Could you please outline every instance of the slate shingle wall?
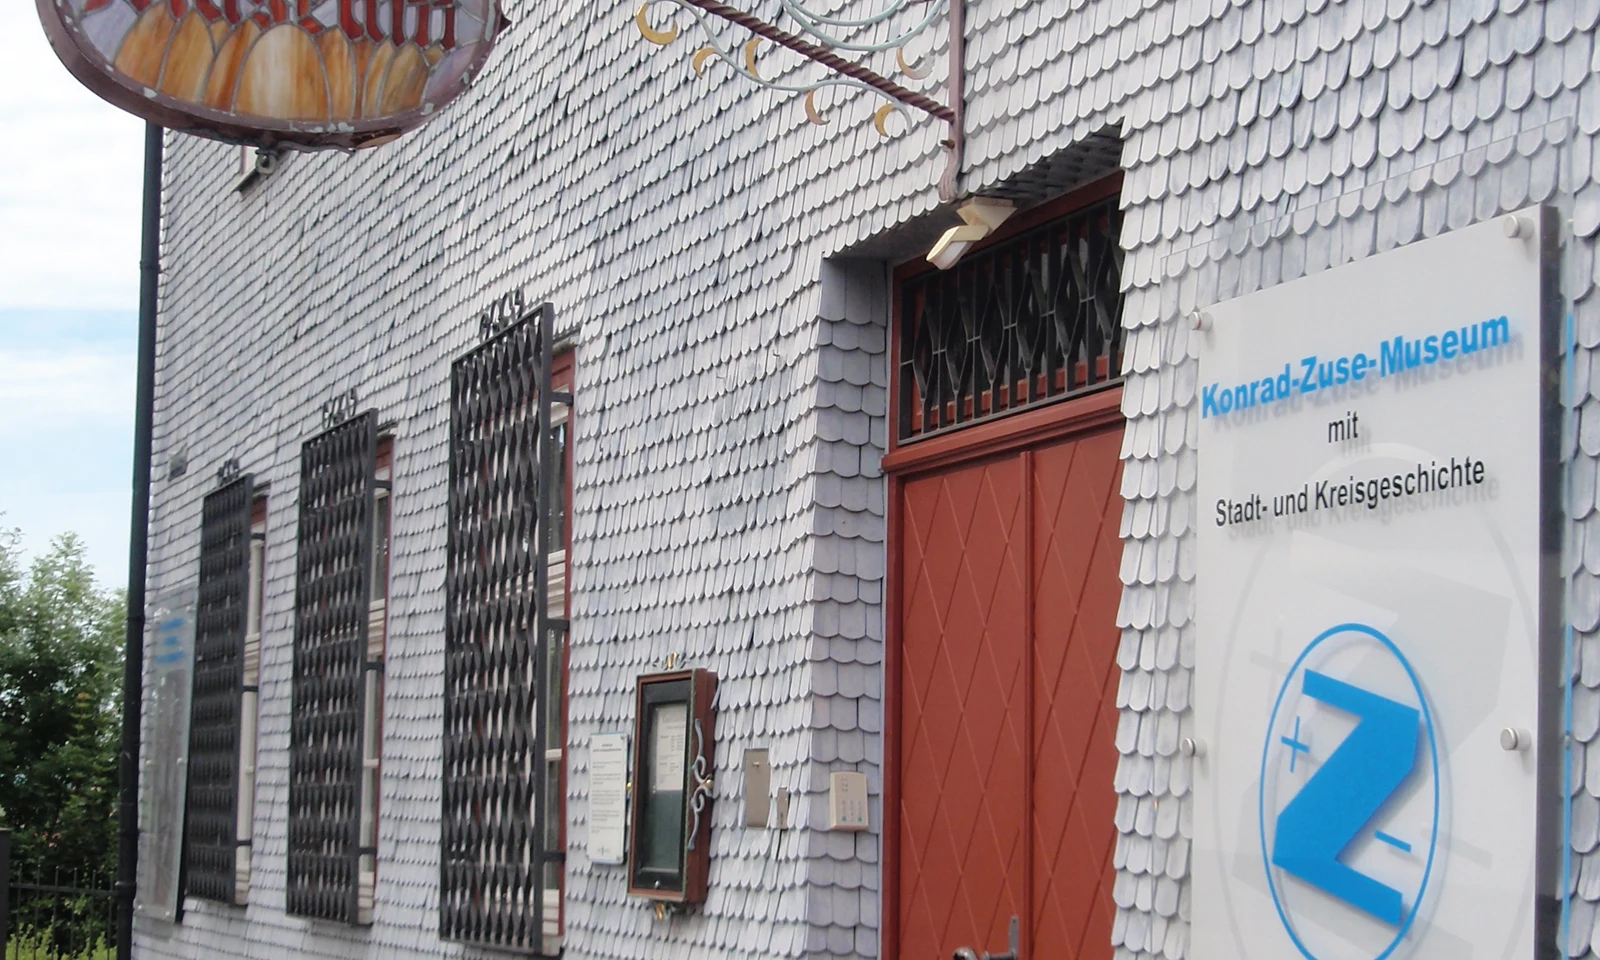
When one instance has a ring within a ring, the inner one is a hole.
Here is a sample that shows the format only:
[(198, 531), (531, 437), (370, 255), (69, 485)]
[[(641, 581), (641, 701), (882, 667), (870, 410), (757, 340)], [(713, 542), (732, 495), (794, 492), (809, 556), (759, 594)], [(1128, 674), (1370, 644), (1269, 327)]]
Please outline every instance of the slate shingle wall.
[[(867, 122), (876, 102), (856, 97), (830, 109), (834, 127), (814, 129), (797, 106), (732, 79), (694, 80), (686, 43), (660, 55), (638, 38), (629, 9), (526, 2), (509, 4), (516, 26), (478, 89), (433, 128), (370, 155), (290, 157), (281, 172), (242, 196), (233, 192), (237, 151), (193, 140), (170, 139), (156, 447), (160, 461), (182, 446), (193, 464), (187, 476), (156, 482), (151, 583), (157, 589), (195, 575), (199, 503), (221, 461), (234, 456), (271, 487), (255, 868), (248, 911), (194, 901), (181, 927), (141, 923), (141, 957), (472, 955), (436, 938), (448, 364), (476, 341), (475, 312), (514, 287), (554, 302), (578, 349), (566, 955), (573, 957), (876, 956), (878, 836), (825, 834), (827, 771), (878, 768), (881, 749), (882, 449), (886, 377), (882, 312), (846, 289), (844, 311), (820, 323), (823, 257), (934, 207), (941, 132), (930, 123), (883, 144)], [(377, 906), (370, 931), (284, 917), (283, 905), (294, 527), (299, 443), (320, 429), (320, 404), (351, 387), (397, 427), (393, 575)], [(631, 725), (632, 678), (675, 652), (721, 674), (712, 900), (699, 915), (659, 922), (624, 894), (623, 870), (586, 863), (587, 737)], [(788, 831), (742, 830), (737, 767), (745, 746), (771, 748), (777, 785), (796, 792)]]
[[(802, 821), (811, 827), (808, 861), (808, 957), (877, 957), (878, 953), (882, 808), (884, 591), (886, 582), (887, 488), (880, 462), (887, 445), (889, 277), (884, 264), (871, 261), (826, 262), (821, 276), (819, 370), (815, 440), (814, 555), (811, 592), (816, 611), (811, 662), (811, 726), (815, 732), (809, 764), (804, 771)], [(865, 772), (873, 799), (870, 833), (827, 832), (829, 775), (834, 772)]]
[[(170, 141), (156, 459), (187, 448), (190, 474), (156, 483), (151, 584), (156, 590), (194, 576), (201, 497), (229, 456), (272, 484), (254, 886), (248, 911), (197, 903), (178, 929), (141, 924), (141, 957), (466, 955), (435, 938), (447, 372), (475, 339), (474, 312), (513, 287), (554, 301), (578, 348), (569, 807), (568, 957), (579, 958), (876, 956), (878, 836), (822, 833), (828, 771), (859, 768), (881, 786), (884, 350), (881, 270), (824, 261), (877, 238), (917, 234), (917, 218), (935, 208), (941, 128), (927, 123), (884, 145), (865, 122), (875, 102), (852, 98), (831, 109), (832, 127), (810, 127), (796, 105), (732, 79), (695, 80), (685, 62), (692, 40), (658, 54), (636, 37), (629, 7), (522, 0), (507, 5), (516, 24), (477, 89), (432, 127), (370, 155), (298, 157), (245, 197), (231, 192), (236, 152), (193, 140)], [(1600, 677), (1600, 545), (1595, 487), (1600, 459), (1600, 315), (1591, 295), (1600, 194), (1591, 171), (1600, 119), (1594, 36), (1600, 3), (1533, 0), (975, 0), (969, 4), (969, 190), (1007, 190), (1041, 162), (1070, 156), (1107, 128), (1123, 136), (1128, 353), (1119, 764), (1116, 955), (1181, 959), (1187, 954), (1188, 766), (1175, 752), (1187, 720), (1193, 653), (1196, 371), (1180, 318), (1189, 310), (1550, 197), (1565, 197), (1574, 219), (1567, 274), (1579, 335), (1567, 453), (1574, 625), (1578, 630), (1571, 957), (1589, 957), (1600, 938)], [(318, 429), (319, 404), (351, 386), (397, 425), (392, 609), (378, 903), (370, 932), (282, 916), (297, 445)], [(712, 899), (702, 915), (659, 923), (623, 895), (622, 871), (585, 862), (588, 736), (627, 727), (633, 675), (676, 651), (722, 674)], [(771, 748), (775, 783), (797, 793), (790, 831), (743, 830), (737, 770), (745, 746)]]

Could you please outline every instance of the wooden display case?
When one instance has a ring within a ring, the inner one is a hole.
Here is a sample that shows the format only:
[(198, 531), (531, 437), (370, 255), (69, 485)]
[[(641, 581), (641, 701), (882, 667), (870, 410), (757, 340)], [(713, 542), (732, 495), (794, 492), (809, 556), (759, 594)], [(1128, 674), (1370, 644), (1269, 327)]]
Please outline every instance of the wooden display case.
[(717, 676), (705, 670), (686, 670), (638, 677), (637, 681), (633, 771), (635, 779), (631, 814), (628, 868), (629, 894), (659, 902), (683, 904), (703, 903), (707, 895), (715, 749), (714, 710)]

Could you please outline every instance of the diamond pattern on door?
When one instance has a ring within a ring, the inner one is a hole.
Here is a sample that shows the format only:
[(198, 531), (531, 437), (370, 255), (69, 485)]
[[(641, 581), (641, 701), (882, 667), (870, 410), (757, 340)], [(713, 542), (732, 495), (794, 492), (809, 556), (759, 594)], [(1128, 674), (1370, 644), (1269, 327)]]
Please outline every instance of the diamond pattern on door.
[(1116, 801), (1112, 783), (1116, 763), (1119, 528), (1120, 428), (1115, 425), (907, 479), (902, 485), (898, 548), (900, 638), (898, 960), (944, 960), (961, 947), (1003, 953), (1012, 916), (1021, 917), (1023, 957), (1057, 960), (1109, 960), (1115, 908), (1111, 898)]
[(1027, 741), (1025, 713), (1025, 491), (1020, 461), (1010, 458), (907, 483), (904, 489), (902, 662), (901, 931), (901, 952), (904, 957), (949, 957), (956, 944), (1004, 943), (1005, 931), (1024, 899), (1026, 802), (1023, 790)]
[(1035, 956), (1068, 959), (1110, 957), (1115, 906), (1112, 899), (1116, 796), (1112, 786), (1118, 754), (1116, 747), (1119, 632), (1115, 622), (1120, 593), (1120, 430), (1109, 430), (1035, 451), (1033, 458), (1034, 655), (1035, 659), (1032, 923)]

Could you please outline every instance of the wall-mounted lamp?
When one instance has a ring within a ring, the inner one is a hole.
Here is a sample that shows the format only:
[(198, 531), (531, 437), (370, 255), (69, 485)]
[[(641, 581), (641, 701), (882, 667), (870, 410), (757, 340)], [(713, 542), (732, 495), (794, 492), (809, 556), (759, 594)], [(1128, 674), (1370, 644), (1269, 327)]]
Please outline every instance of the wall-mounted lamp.
[(975, 196), (962, 204), (957, 211), (964, 223), (945, 232), (927, 255), (927, 260), (943, 271), (953, 268), (971, 246), (989, 236), (1014, 213), (1015, 207), (1010, 201)]

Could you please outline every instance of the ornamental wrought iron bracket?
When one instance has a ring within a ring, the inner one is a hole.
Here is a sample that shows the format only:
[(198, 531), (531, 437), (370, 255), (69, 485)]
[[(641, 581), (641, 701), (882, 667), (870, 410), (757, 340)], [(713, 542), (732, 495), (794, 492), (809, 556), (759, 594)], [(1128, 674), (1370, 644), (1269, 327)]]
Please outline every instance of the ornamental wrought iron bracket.
[(705, 738), (701, 722), (697, 717), (694, 722), (695, 744), (695, 755), (692, 763), (693, 779), (690, 805), (693, 819), (687, 849), (693, 851), (696, 846), (702, 815), (707, 804), (714, 796), (715, 783), (706, 752)]
[[(821, 127), (831, 122), (817, 105), (816, 93), (829, 88), (857, 89), (884, 97), (889, 101), (874, 112), (873, 123), (880, 136), (890, 138), (889, 119), (897, 114), (910, 125), (910, 108), (949, 126), (943, 145), (948, 163), (939, 185), (941, 198), (947, 202), (959, 197), (959, 178), (964, 157), (964, 0), (888, 0), (887, 6), (866, 16), (844, 17), (809, 8), (804, 0), (779, 0), (782, 12), (798, 26), (794, 32), (716, 0), (645, 0), (635, 15), (636, 26), (647, 41), (665, 49), (682, 35), (676, 21), (657, 27), (650, 22), (650, 7), (668, 3), (689, 13), (706, 40), (690, 61), (697, 76), (702, 76), (713, 59), (727, 63), (738, 74), (765, 88), (802, 97), (807, 120)], [(932, 63), (907, 60), (905, 46), (931, 29), (948, 7), (949, 41), (949, 104), (939, 102), (847, 56), (866, 58), (893, 51), (898, 72), (915, 84), (933, 75)], [(757, 58), (764, 39), (827, 68), (835, 75), (816, 82), (788, 83), (761, 76)], [(726, 44), (718, 38), (711, 17), (730, 23), (755, 35), (742, 43)], [(893, 35), (883, 40), (871, 40), (871, 32), (888, 25)], [(909, 25), (896, 29), (891, 23), (909, 12)]]

